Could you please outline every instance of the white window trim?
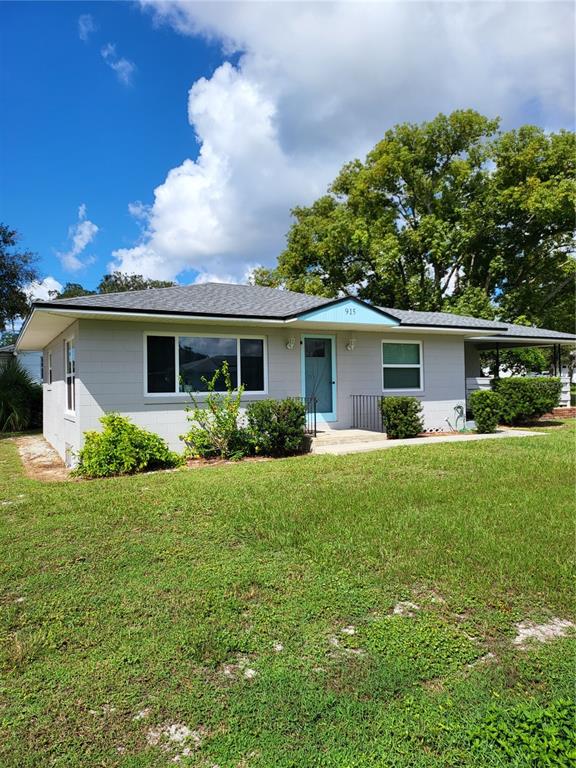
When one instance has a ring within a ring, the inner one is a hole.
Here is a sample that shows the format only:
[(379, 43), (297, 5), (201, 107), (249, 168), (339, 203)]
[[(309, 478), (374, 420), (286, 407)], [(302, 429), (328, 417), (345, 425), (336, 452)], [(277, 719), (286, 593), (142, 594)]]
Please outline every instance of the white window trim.
[[(180, 337), (189, 338), (232, 338), (237, 340), (237, 361), (239, 377), (241, 375), (240, 344), (240, 339), (252, 339), (261, 340), (263, 344), (264, 389), (255, 391), (245, 390), (242, 396), (268, 395), (268, 345), (266, 336), (249, 334), (203, 333), (180, 333), (157, 331), (145, 331), (143, 337), (143, 382), (144, 396), (149, 398), (176, 397), (185, 398), (190, 392), (179, 390), (179, 341)], [(163, 336), (175, 338), (175, 392), (148, 392), (147, 336)], [(208, 395), (206, 391), (191, 392), (196, 398)]]
[(52, 355), (52, 351), (47, 351), (47, 379), (46, 383), (50, 386), (52, 385), (53, 381)]
[[(68, 349), (70, 344), (73, 344), (75, 352), (76, 353), (75, 341), (75, 337), (73, 336), (64, 339), (64, 371), (65, 393), (65, 414), (71, 416), (76, 416), (76, 354), (74, 359), (74, 374), (68, 374)], [(70, 376), (73, 381), (73, 389), (72, 387), (74, 407), (73, 409), (68, 409), (68, 380)]]
[[(380, 347), (381, 351), (382, 385), (382, 391), (385, 393), (424, 393), (424, 375), (423, 352), (423, 343), (419, 340), (396, 340), (382, 339)], [(384, 388), (384, 372), (385, 368), (415, 368), (420, 370), (420, 388)], [(419, 364), (392, 364), (384, 363), (384, 344), (411, 344), (419, 346)]]

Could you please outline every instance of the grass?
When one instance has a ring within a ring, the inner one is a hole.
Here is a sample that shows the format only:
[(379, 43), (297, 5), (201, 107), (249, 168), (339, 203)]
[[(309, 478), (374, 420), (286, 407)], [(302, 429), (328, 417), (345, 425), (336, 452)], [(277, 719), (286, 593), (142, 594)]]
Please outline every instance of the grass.
[[(565, 637), (521, 651), (512, 642), (515, 621), (575, 618), (573, 595), (573, 426), (566, 424), (538, 437), (413, 447), (342, 457), (317, 456), (77, 483), (40, 483), (24, 477), (14, 443), (0, 440), (0, 587), (3, 651), (0, 691), (0, 764), (8, 768), (120, 766), (130, 768), (177, 764), (202, 768), (332, 768), (538, 765), (519, 741), (503, 751), (490, 733), (508, 733), (507, 717), (535, 721), (549, 722), (548, 708), (573, 696), (574, 637)], [(185, 724), (193, 733), (179, 743), (162, 731), (171, 724)], [(411, 601), (421, 608), (412, 615), (393, 615), (397, 601)], [(564, 749), (556, 765), (571, 764)]]

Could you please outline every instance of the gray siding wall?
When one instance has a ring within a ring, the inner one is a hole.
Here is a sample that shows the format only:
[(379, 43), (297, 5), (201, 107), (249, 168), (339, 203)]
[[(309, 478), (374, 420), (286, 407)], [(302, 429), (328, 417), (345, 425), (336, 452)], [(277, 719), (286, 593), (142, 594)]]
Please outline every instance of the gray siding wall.
[[(77, 380), (76, 385), (77, 405), (75, 414), (66, 413), (66, 390), (64, 360), (64, 341), (70, 337), (74, 337), (77, 352), (80, 343), (79, 334), (79, 322), (74, 322), (61, 334), (52, 341), (43, 351), (44, 359), (43, 412), (43, 432), (44, 436), (58, 452), (62, 458), (66, 459), (68, 450), (76, 451), (80, 446), (81, 435), (78, 405), (78, 390), (81, 383)], [(48, 352), (52, 352), (52, 384), (48, 383)]]
[(29, 374), (33, 380), (38, 383), (42, 383), (41, 366), (42, 352), (38, 351), (24, 351), (18, 353), (17, 357), (22, 366)]
[[(144, 366), (144, 333), (242, 334), (235, 326), (180, 325), (173, 327), (165, 323), (133, 321), (108, 321), (80, 320), (76, 331), (77, 353), (77, 420), (74, 432), (64, 415), (65, 391), (63, 380), (63, 340), (71, 332), (62, 335), (46, 349), (54, 349), (53, 365), (59, 373), (50, 393), (45, 391), (45, 436), (63, 456), (64, 443), (74, 440), (74, 449), (79, 450), (82, 432), (91, 429), (100, 429), (98, 418), (104, 413), (114, 411), (130, 416), (134, 422), (159, 434), (177, 451), (183, 447), (179, 437), (188, 427), (184, 407), (190, 400), (184, 395), (145, 395)], [(447, 429), (446, 419), (454, 420), (454, 407), (465, 400), (464, 342), (461, 337), (430, 334), (402, 335), (405, 341), (422, 341), (424, 390), (416, 395), (423, 401), (426, 429)], [(351, 394), (382, 394), (382, 340), (399, 340), (399, 334), (352, 331), (333, 333), (336, 338), (337, 395), (337, 420), (325, 426), (336, 429), (350, 427), (352, 416)], [(248, 326), (244, 332), (248, 335), (266, 336), (268, 361), (268, 393), (262, 396), (250, 395), (247, 400), (269, 397), (278, 398), (301, 395), (301, 361), (300, 330), (288, 327), (281, 328)], [(293, 350), (286, 349), (286, 342), (291, 336), (297, 340)], [(350, 337), (355, 339), (354, 351), (345, 350)]]
[[(339, 332), (337, 336), (337, 383), (338, 421), (331, 426), (338, 428), (349, 428), (352, 417), (351, 394), (382, 395), (382, 342), (386, 340), (393, 341), (422, 341), (423, 374), (423, 392), (404, 391), (389, 394), (413, 395), (422, 401), (425, 428), (429, 430), (448, 430), (447, 418), (454, 424), (454, 407), (465, 403), (464, 344), (462, 338), (449, 335), (424, 334), (399, 337), (399, 334), (349, 332), (345, 333)], [(351, 337), (356, 339), (354, 351), (346, 351), (346, 344)]]
[[(237, 335), (243, 332), (234, 327), (221, 326), (217, 328), (198, 325), (170, 327), (164, 323), (150, 323), (82, 320), (82, 344), (78, 354), (78, 375), (82, 382), (80, 396), (81, 431), (100, 428), (98, 420), (104, 412), (115, 411), (130, 416), (135, 423), (152, 430), (166, 439), (174, 450), (182, 450), (183, 444), (179, 437), (188, 428), (184, 406), (191, 401), (187, 395), (145, 395), (144, 364), (144, 333), (212, 334)], [(300, 395), (299, 362), (299, 349), (286, 350), (286, 340), (291, 334), (284, 329), (248, 327), (244, 334), (264, 336), (267, 341), (268, 369), (268, 395), (249, 395), (246, 400), (262, 399), (268, 396), (278, 398)]]

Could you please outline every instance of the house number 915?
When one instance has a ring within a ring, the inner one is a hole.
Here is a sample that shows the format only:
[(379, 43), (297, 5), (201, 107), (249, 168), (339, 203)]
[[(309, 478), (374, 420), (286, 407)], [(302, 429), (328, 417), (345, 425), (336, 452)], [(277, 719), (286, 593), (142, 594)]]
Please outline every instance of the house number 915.
[(355, 315), (356, 313), (356, 308), (347, 307), (346, 309), (345, 307), (345, 314), (350, 315)]

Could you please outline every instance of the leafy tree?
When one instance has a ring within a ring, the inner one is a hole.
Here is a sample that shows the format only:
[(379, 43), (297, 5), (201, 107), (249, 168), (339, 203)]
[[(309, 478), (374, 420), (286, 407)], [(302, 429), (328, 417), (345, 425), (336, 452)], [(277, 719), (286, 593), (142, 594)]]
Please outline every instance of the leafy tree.
[(0, 330), (4, 330), (8, 324), (13, 323), (18, 318), (27, 314), (29, 307), (29, 299), (26, 292), (26, 285), (38, 279), (35, 267), (36, 256), (32, 252), (18, 248), (20, 237), (18, 233), (4, 224), (0, 224)]
[(10, 330), (7, 330), (0, 332), (0, 347), (8, 346), (14, 344), (18, 336), (18, 332)]
[(576, 153), (575, 134), (565, 131), (553, 135), (531, 125), (505, 133), (498, 132), (499, 123), (470, 110), (441, 115), (423, 125), (403, 124), (389, 130), (363, 162), (356, 160), (345, 165), (325, 195), (310, 206), (295, 208), (285, 251), (280, 256), (275, 270), (260, 268), (253, 273), (252, 282), (328, 296), (352, 294), (379, 305), (408, 309), (449, 311), (488, 317), (498, 316), (512, 322), (522, 314), (531, 323), (564, 330), (572, 329), (574, 313), (574, 216)]
[(117, 271), (110, 274), (106, 274), (102, 279), (97, 287), (97, 293), (101, 294), (130, 291), (169, 287), (177, 284), (171, 281), (147, 279), (142, 276), (137, 274), (127, 274)]
[(80, 284), (67, 282), (60, 292), (55, 290), (49, 292), (50, 297), (52, 300), (78, 297), (83, 296), (93, 295), (97, 292), (86, 289)]

